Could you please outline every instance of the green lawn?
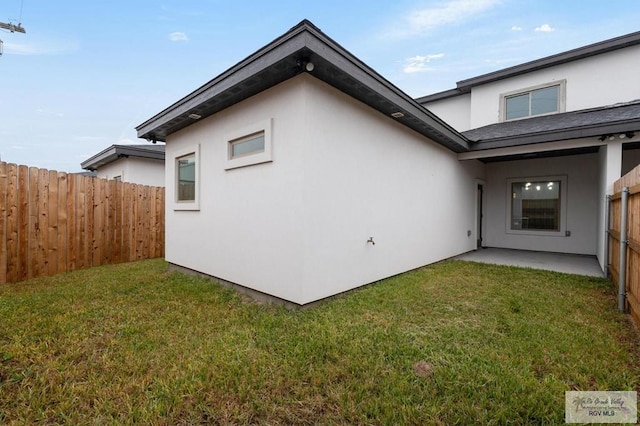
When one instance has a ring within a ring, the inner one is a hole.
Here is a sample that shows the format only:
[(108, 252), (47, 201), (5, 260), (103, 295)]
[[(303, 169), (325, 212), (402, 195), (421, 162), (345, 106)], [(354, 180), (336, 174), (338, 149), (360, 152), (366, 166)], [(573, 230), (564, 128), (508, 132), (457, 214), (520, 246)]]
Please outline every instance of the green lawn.
[[(290, 424), (552, 424), (564, 422), (564, 392), (568, 390), (640, 390), (640, 363), (639, 338), (626, 317), (616, 312), (616, 293), (608, 280), (531, 270), (453, 261), (443, 262), (379, 282), (310, 309), (291, 311), (282, 308), (254, 303), (206, 280), (168, 272), (164, 261), (156, 260), (92, 269), (0, 287), (0, 424), (120, 424), (124, 423), (173, 424), (229, 423)], [(424, 360), (429, 374), (416, 375), (413, 365)]]

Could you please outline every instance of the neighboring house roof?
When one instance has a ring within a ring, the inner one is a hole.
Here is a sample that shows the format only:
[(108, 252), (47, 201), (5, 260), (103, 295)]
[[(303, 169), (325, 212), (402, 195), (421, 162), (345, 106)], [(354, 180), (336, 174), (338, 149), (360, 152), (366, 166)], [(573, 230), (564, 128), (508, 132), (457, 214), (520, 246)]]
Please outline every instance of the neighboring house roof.
[(104, 150), (81, 163), (81, 168), (92, 171), (106, 165), (123, 157), (135, 157), (162, 160), (164, 161), (165, 157), (165, 145), (149, 145), (112, 145)]
[(167, 136), (192, 124), (197, 120), (214, 114), (297, 75), (306, 72), (388, 116), (393, 116), (400, 123), (431, 139), (455, 152), (464, 152), (469, 150), (468, 142), (461, 134), (369, 67), (323, 33), (308, 20), (304, 20), (286, 33), (185, 97), (136, 127), (139, 137), (155, 141), (166, 141)]
[(427, 103), (433, 101), (449, 98), (470, 92), (473, 87), (512, 77), (546, 68), (551, 67), (570, 62), (613, 51), (631, 46), (640, 44), (640, 32), (635, 32), (630, 34), (614, 38), (564, 52), (525, 63), (457, 82), (455, 89), (445, 91), (425, 96), (417, 99), (418, 103)]
[(472, 142), (472, 151), (505, 147), (599, 136), (603, 138), (612, 134), (619, 134), (632, 133), (640, 130), (640, 99), (630, 102), (576, 111), (498, 123), (470, 130), (462, 133)]

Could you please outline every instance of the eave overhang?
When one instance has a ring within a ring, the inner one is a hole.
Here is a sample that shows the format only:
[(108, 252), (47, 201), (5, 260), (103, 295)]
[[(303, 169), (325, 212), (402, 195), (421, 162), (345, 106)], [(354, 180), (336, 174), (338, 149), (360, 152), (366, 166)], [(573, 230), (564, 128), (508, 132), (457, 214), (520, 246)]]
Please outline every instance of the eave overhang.
[[(469, 151), (469, 144), (466, 138), (336, 43), (308, 21), (304, 20), (285, 34), (232, 67), (198, 89), (136, 127), (138, 137), (153, 141), (166, 141), (167, 136), (263, 91), (304, 72), (325, 82), (387, 116), (397, 113), (402, 114), (396, 121), (457, 153)], [(313, 63), (312, 71), (304, 69), (307, 63)]]
[(457, 155), (460, 160), (477, 159), (487, 162), (503, 159), (512, 159), (564, 155), (568, 153), (580, 153), (595, 152), (599, 146), (605, 145), (613, 140), (622, 140), (626, 144), (640, 141), (640, 101), (633, 101), (628, 103), (528, 119), (512, 122), (499, 123), (463, 132), (470, 141), (471, 151)]
[(81, 163), (82, 169), (94, 171), (123, 157), (136, 157), (164, 161), (165, 157), (164, 149), (159, 149), (160, 146), (152, 147), (133, 145), (112, 145), (104, 150)]

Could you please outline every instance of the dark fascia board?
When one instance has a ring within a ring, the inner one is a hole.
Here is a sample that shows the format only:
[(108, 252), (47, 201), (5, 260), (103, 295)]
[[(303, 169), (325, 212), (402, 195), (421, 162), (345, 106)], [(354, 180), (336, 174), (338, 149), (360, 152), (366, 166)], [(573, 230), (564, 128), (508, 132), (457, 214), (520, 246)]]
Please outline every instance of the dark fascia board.
[(473, 87), (490, 83), (512, 77), (546, 68), (570, 62), (640, 44), (640, 31), (599, 42), (571, 50), (500, 70), (457, 82), (455, 89), (445, 91), (425, 96), (417, 99), (421, 103), (425, 103), (457, 96), (462, 94), (469, 93)]
[(205, 119), (206, 115), (199, 114), (197, 107), (231, 89), (240, 83), (261, 72), (269, 66), (282, 60), (300, 50), (304, 46), (303, 39), (294, 39), (301, 31), (301, 25), (298, 25), (266, 46), (246, 58), (202, 86), (136, 127), (138, 137), (150, 140), (160, 140), (165, 141), (166, 134), (157, 134), (157, 128), (164, 124), (177, 119), (186, 114), (196, 113)]
[(164, 161), (165, 157), (164, 145), (147, 146), (143, 145), (112, 145), (104, 150), (81, 163), (81, 168), (92, 171), (111, 163), (122, 157), (134, 157), (151, 159)]
[(448, 90), (421, 97), (416, 99), (417, 103), (423, 104), (444, 99), (455, 97), (465, 93), (457, 89)]
[[(320, 79), (386, 115), (400, 111), (404, 116), (395, 120), (455, 152), (469, 151), (468, 140), (454, 129), (339, 45), (306, 19), (289, 31), (206, 84), (137, 127), (138, 137), (153, 140), (166, 140), (166, 136), (195, 122), (187, 119), (190, 114), (197, 114), (203, 118), (303, 72), (300, 62), (312, 61), (316, 68), (308, 74)], [(233, 92), (232, 100), (224, 102), (217, 101)], [(262, 80), (256, 76), (268, 76)], [(246, 82), (258, 80), (251, 84)], [(219, 106), (211, 106), (217, 102)]]
[[(594, 137), (599, 137), (605, 135), (616, 134), (630, 132), (638, 132), (640, 136), (640, 118), (638, 119), (600, 124), (582, 126), (571, 128), (532, 133), (481, 140), (472, 143), (472, 151), (477, 151), (542, 143)], [(593, 144), (600, 144), (596, 139)]]

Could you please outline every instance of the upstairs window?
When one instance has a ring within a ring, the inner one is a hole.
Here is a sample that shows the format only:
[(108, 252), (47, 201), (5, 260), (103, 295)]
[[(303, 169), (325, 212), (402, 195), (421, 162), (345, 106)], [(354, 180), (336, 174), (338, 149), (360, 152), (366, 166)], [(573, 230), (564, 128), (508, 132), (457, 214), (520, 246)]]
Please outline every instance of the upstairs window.
[(503, 95), (503, 120), (506, 121), (554, 113), (563, 112), (564, 108), (564, 81), (557, 84), (533, 88), (523, 91)]

